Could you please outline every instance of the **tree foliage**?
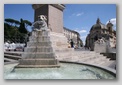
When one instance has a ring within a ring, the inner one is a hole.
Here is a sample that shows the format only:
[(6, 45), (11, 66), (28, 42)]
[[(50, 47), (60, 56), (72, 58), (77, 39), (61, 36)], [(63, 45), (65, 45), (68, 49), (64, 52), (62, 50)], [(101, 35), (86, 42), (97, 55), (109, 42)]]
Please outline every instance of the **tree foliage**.
[(22, 43), (26, 42), (26, 38), (28, 33), (29, 33), (27, 29), (27, 26), (31, 26), (32, 24), (30, 21), (26, 20), (20, 19), (20, 21), (8, 18), (6, 20), (5, 18), (4, 25), (4, 42), (8, 41), (13, 42), (18, 42)]
[(4, 21), (12, 26), (13, 24), (18, 25), (20, 24), (20, 22), (16, 20), (10, 18), (6, 18), (8, 19), (4, 19), (6, 20)]
[(25, 24), (23, 19), (20, 19), (20, 24), (19, 29), (20, 33), (28, 34), (27, 33), (27, 29), (25, 28)]
[(25, 26), (27, 29), (27, 26), (31, 26), (32, 24), (30, 21), (26, 20), (22, 21), (24, 22), (26, 26)]

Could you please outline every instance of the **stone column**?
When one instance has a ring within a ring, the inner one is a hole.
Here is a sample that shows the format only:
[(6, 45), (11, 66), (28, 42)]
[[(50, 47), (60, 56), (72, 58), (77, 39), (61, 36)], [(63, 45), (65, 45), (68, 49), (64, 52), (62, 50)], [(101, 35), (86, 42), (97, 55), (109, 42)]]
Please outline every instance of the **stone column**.
[(48, 19), (47, 24), (50, 25), (51, 29), (52, 27), (52, 32), (63, 33), (63, 11), (65, 7), (63, 4), (33, 4), (32, 6), (34, 10), (34, 20), (36, 21), (37, 20), (39, 15), (46, 15)]

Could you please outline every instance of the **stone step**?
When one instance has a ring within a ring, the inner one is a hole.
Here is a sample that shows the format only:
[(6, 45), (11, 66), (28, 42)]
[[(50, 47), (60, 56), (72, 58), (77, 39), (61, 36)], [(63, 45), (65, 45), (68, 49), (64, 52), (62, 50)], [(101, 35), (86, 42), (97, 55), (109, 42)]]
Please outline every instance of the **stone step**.
[(23, 65), (54, 65), (58, 64), (58, 61), (55, 59), (23, 59), (19, 60), (20, 63), (18, 64)]
[(28, 48), (53, 48), (49, 46), (31, 46), (29, 47), (25, 47)]
[(16, 68), (59, 68), (61, 66), (59, 65), (20, 65), (16, 66)]
[(50, 31), (34, 30), (36, 31), (32, 31), (32, 34), (29, 38), (29, 42), (27, 42), (27, 47), (23, 50), (25, 51), (22, 55), (22, 59), (19, 60), (19, 64), (20, 65), (16, 66), (21, 68), (21, 67), (23, 68), (24, 67), (28, 68), (26, 67), (58, 67), (58, 62), (56, 58), (55, 53), (54, 53), (52, 48), (52, 44), (50, 40), (50, 36), (48, 36), (48, 32)]
[[(75, 50), (72, 48), (67, 48), (67, 46), (63, 46), (59, 48), (58, 47), (53, 49), (55, 49), (55, 52), (59, 53), (60, 51), (62, 55), (62, 51), (63, 53), (68, 52)], [(53, 46), (52, 45), (52, 47), (53, 47)]]
[(13, 52), (9, 51), (5, 51), (7, 52), (4, 52), (4, 54), (13, 55), (17, 56), (21, 56), (23, 52), (17, 52), (11, 51)]
[(52, 57), (46, 56), (33, 56), (29, 57), (31, 56), (25, 56), (27, 57), (23, 57), (23, 59), (56, 59), (56, 56), (50, 56)]
[(74, 54), (75, 55), (70, 54), (69, 55), (65, 55), (62, 57), (64, 57), (68, 56), (73, 58), (73, 56), (75, 60), (76, 56), (75, 58), (76, 55), (79, 59), (84, 60), (90, 59), (99, 58), (101, 57), (102, 59), (102, 57), (105, 58), (104, 56), (100, 55), (91, 54), (90, 56), (90, 54), (86, 55), (88, 54), (83, 55), (85, 54), (80, 55), (76, 54), (78, 55)]
[(32, 31), (32, 36), (36, 36), (34, 37), (39, 36), (37, 37), (42, 36), (48, 36), (49, 35), (49, 31)]
[(105, 60), (104, 61), (96, 62), (84, 62), (89, 64), (100, 65), (102, 63), (109, 62)]
[[(54, 59), (23, 59), (26, 60), (56, 60)], [(20, 60), (22, 60), (21, 58)]]
[(50, 36), (44, 35), (35, 35), (33, 36), (28, 37), (31, 38), (36, 38), (45, 37), (49, 37), (50, 39)]
[(86, 54), (91, 54), (100, 55), (100, 53), (98, 53), (90, 51), (84, 51), (82, 52), (81, 50), (81, 53)]
[(107, 58), (104, 60), (102, 60), (98, 62), (93, 62), (97, 65), (99, 65), (104, 66), (102, 64), (106, 63), (110, 61), (111, 60)]
[(4, 62), (19, 62), (16, 60), (11, 59), (7, 58), (4, 58)]
[[(82, 51), (84, 52), (80, 51), (81, 52), (77, 51), (70, 51), (72, 52), (68, 51), (70, 52), (63, 52), (62, 55), (65, 56), (65, 55), (68, 56), (79, 56), (79, 58), (82, 57), (80, 58), (85, 57), (93, 56), (98, 57), (104, 57), (104, 56), (99, 54), (99, 53), (92, 52)], [(62, 53), (58, 52), (59, 55)]]
[(82, 52), (72, 52), (72, 54), (76, 54), (83, 55), (98, 55), (96, 53), (84, 52), (80, 51)]
[(97, 57), (91, 56), (93, 57), (89, 56), (91, 57), (86, 57), (79, 59), (80, 61), (85, 62), (92, 59), (95, 59)]
[(28, 47), (24, 49), (24, 52), (53, 52), (53, 51), (52, 47), (47, 46), (49, 47), (44, 46), (40, 46), (34, 47), (35, 46), (31, 47)]
[(55, 54), (52, 52), (23, 52), (22, 56), (24, 54)]
[(30, 39), (33, 38), (31, 39), (38, 38), (47, 38), (51, 39), (49, 38), (51, 37), (47, 36), (43, 35), (45, 36), (31, 36), (29, 37)]
[(89, 56), (94, 57), (98, 57), (94, 54), (80, 54), (83, 55), (85, 57), (91, 57)]
[(105, 66), (109, 66), (115, 62), (114, 60), (110, 60), (110, 61), (102, 63), (99, 65)]
[(95, 63), (93, 64), (100, 63), (102, 61), (108, 61), (110, 60), (104, 57), (99, 57), (88, 61), (85, 62), (91, 63)]
[(23, 58), (20, 56), (10, 55), (8, 54), (4, 54), (4, 58), (7, 58), (17, 60)]
[(55, 56), (54, 53), (51, 52), (47, 53), (43, 52), (39, 52), (31, 53), (29, 52), (27, 53), (28, 52), (24, 53), (23, 52), (22, 57), (43, 57), (41, 56), (46, 57), (50, 57)]
[(13, 64), (18, 63), (18, 61), (14, 61), (10, 62), (4, 62), (4, 65)]
[(30, 42), (36, 41), (37, 42), (50, 42), (50, 37), (46, 36), (43, 36), (39, 37), (32, 37), (34, 38), (30, 37), (29, 41), (30, 39)]
[[(91, 58), (96, 57), (101, 57), (101, 55), (97, 56), (99, 55), (91, 54), (86, 54), (74, 53), (67, 53), (63, 54), (65, 53), (61, 54), (58, 53), (57, 55), (60, 57), (66, 58), (71, 57), (69, 58), (74, 58), (74, 60), (77, 56), (79, 59), (84, 59), (89, 58), (87, 59)], [(76, 56), (76, 57), (75, 58), (75, 56)]]
[(36, 42), (32, 41), (34, 42), (29, 42), (27, 43), (27, 47), (34, 46), (51, 46), (52, 43), (50, 42)]
[(62, 56), (59, 52), (58, 56), (59, 54), (58, 58), (59, 60), (63, 60), (72, 61), (83, 62), (91, 64), (101, 65), (109, 62), (111, 60), (105, 56), (104, 56), (99, 53), (88, 51), (73, 51), (71, 52), (64, 52), (64, 53)]
[(34, 41), (29, 41), (30, 43), (34, 42), (35, 43), (53, 43), (50, 41), (36, 41), (32, 40)]

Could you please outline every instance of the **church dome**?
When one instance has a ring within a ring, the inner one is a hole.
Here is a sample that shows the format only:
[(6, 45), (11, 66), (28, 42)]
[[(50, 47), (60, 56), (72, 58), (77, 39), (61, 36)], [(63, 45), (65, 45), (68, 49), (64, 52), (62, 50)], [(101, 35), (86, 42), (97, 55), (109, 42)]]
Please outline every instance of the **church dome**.
[(106, 29), (106, 26), (100, 22), (100, 21), (99, 17), (96, 22), (97, 23), (92, 26), (90, 31), (95, 30), (102, 29)]
[(94, 24), (91, 29), (91, 30), (100, 29), (101, 27), (101, 25), (99, 24)]

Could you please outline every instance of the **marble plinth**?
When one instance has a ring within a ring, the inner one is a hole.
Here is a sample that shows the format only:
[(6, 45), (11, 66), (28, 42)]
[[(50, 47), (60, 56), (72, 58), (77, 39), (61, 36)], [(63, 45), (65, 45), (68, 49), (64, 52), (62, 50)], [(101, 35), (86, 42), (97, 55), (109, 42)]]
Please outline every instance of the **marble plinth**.
[(29, 43), (28, 41), (27, 46), (24, 50), (24, 53), (22, 54), (22, 58), (23, 59), (19, 60), (19, 62), (18, 66), (15, 67), (20, 68), (25, 68), (32, 67), (34, 67), (32, 68), (37, 67), (35, 68), (40, 67), (38, 68), (43, 67), (59, 67), (58, 60), (57, 61), (56, 56), (53, 50), (51, 41), (50, 40), (49, 31), (47, 30), (40, 30), (36, 31), (37, 30), (33, 31), (32, 30), (32, 34), (29, 38)]

